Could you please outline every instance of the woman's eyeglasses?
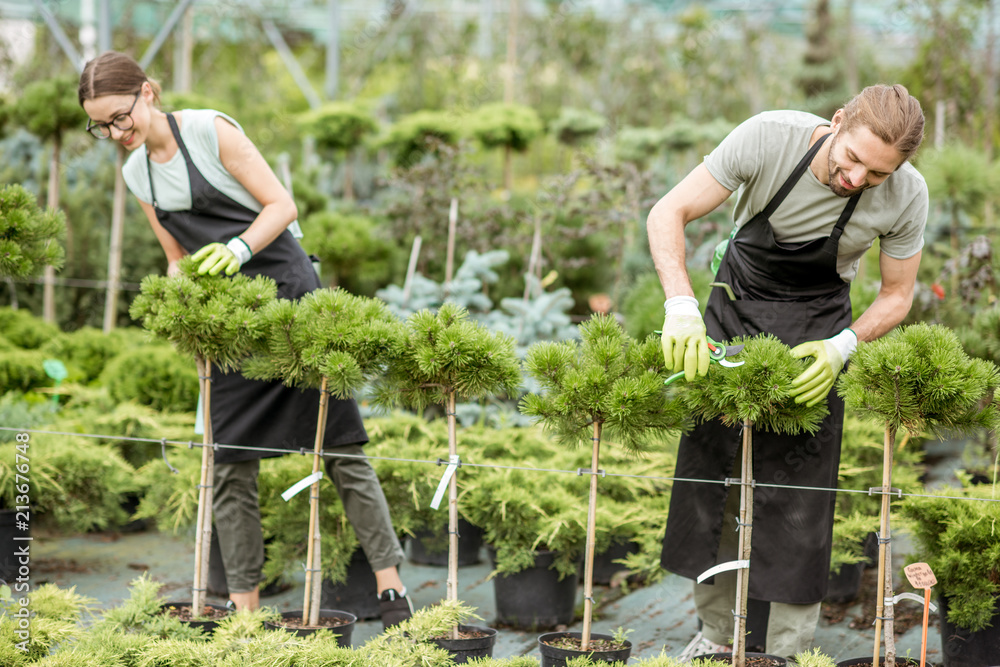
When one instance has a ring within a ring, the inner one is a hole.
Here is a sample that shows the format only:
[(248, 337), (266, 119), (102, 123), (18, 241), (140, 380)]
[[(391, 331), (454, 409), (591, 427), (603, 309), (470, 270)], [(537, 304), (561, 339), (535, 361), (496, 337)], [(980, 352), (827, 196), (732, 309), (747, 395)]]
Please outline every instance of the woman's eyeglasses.
[(134, 125), (134, 121), (131, 115), (142, 91), (140, 90), (136, 95), (135, 99), (128, 112), (116, 116), (109, 122), (94, 122), (88, 119), (87, 131), (98, 139), (106, 139), (111, 137), (111, 125), (119, 130), (124, 131), (132, 129)]

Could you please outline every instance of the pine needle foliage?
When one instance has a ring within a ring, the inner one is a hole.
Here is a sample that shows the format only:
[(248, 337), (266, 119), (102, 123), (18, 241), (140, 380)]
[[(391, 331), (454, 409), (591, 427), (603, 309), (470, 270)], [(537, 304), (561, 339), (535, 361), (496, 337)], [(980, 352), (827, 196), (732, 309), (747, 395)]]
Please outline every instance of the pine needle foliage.
[(429, 405), (445, 405), (451, 392), (460, 400), (472, 399), (499, 394), (511, 396), (517, 392), (521, 378), (519, 364), (514, 350), (515, 342), (511, 336), (492, 331), (469, 319), (465, 308), (446, 301), (435, 314), (428, 309), (416, 312), (405, 321), (403, 340), (385, 375), (375, 383), (374, 389), (376, 405), (389, 408), (401, 406), (421, 411)]
[(319, 388), (326, 377), (329, 391), (338, 398), (349, 398), (368, 381), (383, 371), (391, 354), (401, 346), (401, 333), (399, 323), (382, 301), (354, 295), (339, 289), (317, 289), (297, 301), (275, 300), (262, 310), (262, 341), (253, 355), (244, 362), (242, 372), (248, 378), (282, 381), (287, 386)]
[(947, 327), (920, 323), (901, 328), (878, 340), (859, 345), (848, 370), (838, 382), (838, 392), (859, 416), (885, 424), (892, 429), (905, 428), (914, 436), (924, 432), (965, 432), (995, 428), (999, 422), (993, 395), (1000, 381), (1000, 371), (990, 362), (969, 357), (963, 349), (956, 334)]
[(19, 184), (0, 186), (0, 277), (21, 278), (37, 274), (44, 266), (62, 267), (65, 252), (58, 242), (64, 237), (66, 225), (65, 216), (60, 210), (50, 209), (43, 210), (38, 204), (36, 198)]
[(658, 337), (651, 336), (641, 343), (630, 337), (612, 316), (597, 315), (580, 327), (581, 341), (541, 342), (529, 347), (525, 362), (526, 371), (542, 386), (542, 393), (525, 395), (520, 404), (521, 411), (537, 420), (563, 444), (577, 445), (591, 440), (594, 424), (602, 424), (603, 436), (633, 451), (641, 451), (682, 427), (685, 421), (683, 406), (678, 402), (669, 400), (663, 381), (668, 377)]
[(807, 368), (811, 360), (801, 360), (791, 357), (789, 347), (771, 334), (761, 334), (754, 337), (737, 337), (730, 344), (745, 344), (744, 350), (729, 359), (744, 364), (735, 368), (712, 364), (707, 375), (692, 382), (676, 383), (681, 398), (696, 417), (704, 421), (719, 419), (728, 426), (737, 425), (749, 420), (754, 428), (779, 433), (796, 434), (801, 432), (816, 433), (828, 411), (824, 401), (812, 407), (795, 403), (790, 393), (792, 380)]
[(226, 370), (233, 369), (248, 354), (262, 333), (261, 310), (276, 298), (277, 286), (273, 280), (264, 276), (249, 277), (239, 273), (231, 277), (197, 274), (197, 263), (188, 256), (179, 263), (180, 273), (174, 277), (148, 276), (142, 280), (140, 295), (135, 298), (130, 308), (130, 317), (140, 321), (146, 329), (157, 337), (169, 341), (182, 353), (209, 361)]
[(91, 612), (97, 601), (92, 598), (76, 593), (76, 587), (60, 588), (53, 584), (47, 583), (39, 586), (32, 591), (30, 597), (30, 604), (31, 610), (37, 618), (48, 618), (75, 623), (79, 622), (82, 618), (83, 614)]

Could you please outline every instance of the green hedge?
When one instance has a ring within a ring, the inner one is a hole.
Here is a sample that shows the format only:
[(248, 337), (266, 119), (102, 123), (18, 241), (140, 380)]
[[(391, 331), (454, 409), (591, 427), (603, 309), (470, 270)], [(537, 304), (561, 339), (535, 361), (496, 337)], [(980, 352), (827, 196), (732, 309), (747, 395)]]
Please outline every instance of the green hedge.
[(158, 410), (181, 411), (191, 411), (196, 408), (198, 395), (198, 378), (194, 362), (181, 356), (169, 345), (153, 344), (126, 351), (112, 359), (101, 375), (101, 380), (114, 400), (120, 402), (131, 400)]

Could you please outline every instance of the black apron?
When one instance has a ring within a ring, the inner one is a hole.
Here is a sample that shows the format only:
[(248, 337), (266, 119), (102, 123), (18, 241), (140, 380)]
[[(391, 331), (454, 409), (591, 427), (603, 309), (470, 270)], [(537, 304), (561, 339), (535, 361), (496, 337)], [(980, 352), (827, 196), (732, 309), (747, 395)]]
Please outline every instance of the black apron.
[[(704, 315), (708, 336), (720, 341), (768, 331), (792, 347), (804, 342), (829, 338), (851, 324), (850, 286), (841, 279), (837, 270), (838, 241), (862, 193), (850, 197), (830, 236), (798, 244), (777, 243), (769, 219), (808, 168), (829, 133), (815, 142), (765, 208), (739, 229), (728, 245), (716, 279), (732, 287), (735, 301), (722, 289), (713, 289)], [(798, 604), (812, 604), (824, 599), (828, 579), (835, 497), (833, 492), (757, 487), (754, 493), (753, 524), (749, 596), (759, 600)], [(817, 434), (786, 435), (753, 429), (753, 475), (757, 483), (836, 488), (844, 410), (843, 400), (832, 390), (828, 397), (829, 413)], [(673, 487), (661, 560), (664, 569), (694, 579), (716, 563), (725, 503), (730, 489), (724, 485), (676, 481)], [(731, 475), (742, 444), (740, 427), (727, 427), (717, 420), (698, 425), (690, 434), (681, 438), (676, 469), (677, 478), (724, 480)]]
[[(211, 396), (211, 422), (215, 442), (253, 448), (261, 447), (296, 451), (314, 448), (320, 391), (285, 387), (280, 381), (264, 382), (245, 378), (237, 372), (224, 372), (213, 364)], [(182, 139), (175, 118), (167, 113), (169, 125), (185, 161), (190, 181), (192, 208), (185, 211), (166, 211), (159, 208), (156, 200), (147, 150), (147, 163), (152, 204), (161, 225), (190, 253), (214, 242), (225, 243), (246, 230), (257, 217), (256, 213), (212, 186), (197, 169)], [(285, 229), (278, 238), (251, 258), (240, 270), (247, 276), (265, 275), (277, 281), (279, 298), (296, 299), (321, 286), (311, 262), (296, 239)], [(368, 439), (355, 400), (339, 400), (331, 397), (324, 447), (367, 442)], [(278, 453), (221, 448), (216, 453), (216, 462), (226, 463), (278, 456)]]

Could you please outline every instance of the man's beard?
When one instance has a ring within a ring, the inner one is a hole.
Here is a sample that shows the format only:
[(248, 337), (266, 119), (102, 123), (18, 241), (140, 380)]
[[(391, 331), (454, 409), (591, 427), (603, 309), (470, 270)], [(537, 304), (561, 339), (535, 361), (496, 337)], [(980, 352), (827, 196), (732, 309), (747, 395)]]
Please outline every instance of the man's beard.
[(852, 189), (846, 189), (841, 185), (839, 177), (842, 171), (835, 163), (833, 159), (834, 149), (838, 138), (834, 137), (831, 140), (830, 150), (828, 158), (828, 184), (832, 192), (839, 197), (848, 198), (853, 196), (873, 186), (868, 183), (864, 186)]

